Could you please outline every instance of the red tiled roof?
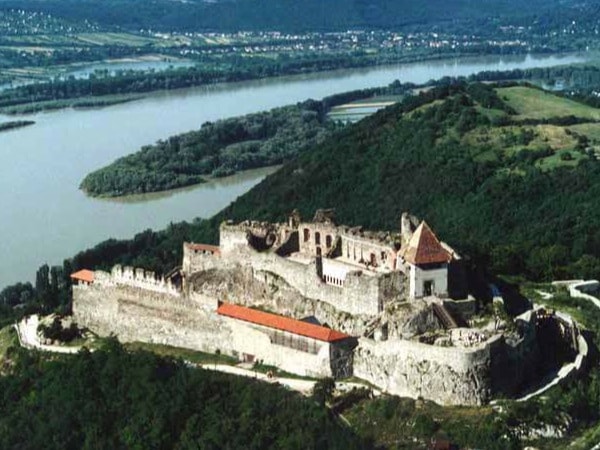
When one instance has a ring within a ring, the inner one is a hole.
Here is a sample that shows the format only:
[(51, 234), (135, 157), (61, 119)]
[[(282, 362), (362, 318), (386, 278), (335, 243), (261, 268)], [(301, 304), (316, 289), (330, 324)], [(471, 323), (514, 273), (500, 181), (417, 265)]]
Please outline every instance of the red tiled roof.
[(402, 257), (410, 263), (419, 265), (423, 264), (446, 263), (451, 261), (452, 256), (448, 251), (444, 249), (438, 239), (426, 223), (422, 222), (413, 235), (408, 245), (402, 252)]
[(232, 318), (299, 335), (326, 342), (332, 342), (352, 337), (343, 333), (321, 326), (283, 316), (278, 315), (228, 303), (221, 303), (217, 310), (218, 314)]
[(90, 283), (94, 283), (94, 272), (90, 270), (84, 269), (79, 271), (78, 271), (70, 275), (71, 278), (75, 280), (82, 281)]
[(189, 249), (193, 250), (202, 251), (207, 251), (211, 253), (216, 255), (220, 255), (220, 250), (219, 246), (210, 245), (206, 244), (186, 243), (186, 245)]

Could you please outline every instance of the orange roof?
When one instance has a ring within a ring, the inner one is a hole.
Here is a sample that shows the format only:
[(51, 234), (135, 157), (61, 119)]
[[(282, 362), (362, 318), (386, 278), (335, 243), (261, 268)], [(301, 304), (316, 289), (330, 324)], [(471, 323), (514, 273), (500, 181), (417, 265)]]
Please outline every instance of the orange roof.
[(438, 239), (427, 224), (423, 221), (416, 230), (407, 246), (402, 252), (402, 256), (407, 262), (418, 265), (423, 264), (446, 263), (451, 261), (452, 256), (441, 244)]
[(219, 246), (217, 246), (206, 244), (187, 243), (185, 244), (189, 249), (193, 250), (202, 251), (207, 251), (213, 254), (220, 255), (220, 250)]
[(84, 269), (70, 275), (71, 278), (75, 280), (82, 281), (90, 283), (94, 283), (94, 272), (90, 270)]
[(237, 305), (225, 303), (221, 303), (217, 310), (218, 314), (232, 318), (241, 320), (263, 326), (280, 330), (326, 342), (332, 342), (352, 337), (329, 328), (290, 318)]

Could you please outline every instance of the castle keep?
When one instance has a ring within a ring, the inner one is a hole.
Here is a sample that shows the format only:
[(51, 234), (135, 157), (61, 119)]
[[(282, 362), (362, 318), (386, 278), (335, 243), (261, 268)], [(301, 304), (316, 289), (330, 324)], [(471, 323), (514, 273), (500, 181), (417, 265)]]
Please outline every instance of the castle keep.
[(518, 318), (519, 334), (508, 339), (494, 328), (476, 329), (467, 326), (478, 304), (464, 294), (459, 254), (438, 239), (428, 225), (404, 213), (397, 232), (376, 232), (336, 224), (332, 210), (318, 210), (312, 221), (303, 221), (295, 211), (285, 223), (225, 222), (220, 227), (220, 246), (184, 243), (182, 265), (164, 278), (143, 270), (115, 266), (111, 273), (83, 271), (73, 274), (73, 313), (78, 323), (102, 335), (114, 333), (123, 341), (142, 341), (228, 354), (248, 362), (260, 361), (300, 375), (341, 378), (356, 375), (391, 393), (413, 397), (423, 397), (444, 404), (481, 404), (497, 393), (511, 394), (524, 379), (528, 364), (535, 359), (536, 339), (533, 312)]

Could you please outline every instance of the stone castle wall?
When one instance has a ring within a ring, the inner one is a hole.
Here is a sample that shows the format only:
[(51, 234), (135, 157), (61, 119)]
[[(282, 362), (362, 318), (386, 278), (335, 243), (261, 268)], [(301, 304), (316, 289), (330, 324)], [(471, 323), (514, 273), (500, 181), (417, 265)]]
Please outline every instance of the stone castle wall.
[[(268, 332), (252, 325), (217, 315), (216, 311), (219, 294), (230, 292), (236, 303), (251, 304), (259, 297), (256, 290), (273, 288), (273, 292), (265, 292), (264, 298), (270, 298), (269, 308), (298, 318), (312, 312), (320, 318), (327, 317), (343, 322), (350, 317), (323, 302), (306, 299), (306, 305), (293, 287), (274, 274), (269, 264), (262, 264), (266, 271), (239, 265), (233, 270), (222, 269), (233, 262), (214, 256), (206, 259), (221, 267), (191, 277), (189, 290), (173, 292), (156, 288), (151, 276), (118, 268), (111, 273), (95, 272), (95, 282), (90, 286), (73, 286), (73, 313), (76, 321), (101, 335), (115, 334), (123, 342), (140, 341), (181, 347), (207, 352), (217, 352), (237, 356), (247, 353), (262, 361), (302, 375), (317, 376), (356, 375), (390, 393), (403, 396), (427, 398), (442, 404), (461, 404), (476, 405), (484, 403), (499, 390), (498, 379), (503, 378), (503, 392), (518, 384), (523, 370), (516, 370), (531, 354), (531, 343), (535, 341), (535, 335), (526, 334), (518, 342), (508, 345), (501, 336), (496, 336), (475, 348), (443, 347), (398, 339), (383, 341), (360, 338), (355, 349), (325, 345), (315, 354), (273, 344)], [(357, 316), (352, 332), (364, 331), (369, 316)], [(535, 323), (532, 314), (521, 319), (527, 324)], [(203, 282), (215, 286), (217, 290), (204, 289)], [(151, 289), (139, 285), (144, 280), (150, 283)], [(423, 309), (424, 323), (431, 312)], [(233, 276), (229, 281), (223, 278), (227, 273)], [(307, 306), (303, 311), (298, 310), (299, 305)], [(508, 362), (514, 365), (502, 368)]]
[(176, 294), (153, 291), (136, 286), (124, 284), (104, 284), (101, 279), (110, 277), (106, 273), (104, 278), (101, 272), (95, 272), (95, 283), (89, 286), (73, 286), (73, 316), (78, 323), (101, 335), (115, 334), (123, 342), (140, 341), (174, 346), (209, 352), (214, 352), (218, 349), (226, 354), (232, 351), (229, 329), (222, 326), (211, 310), (214, 303), (209, 303), (204, 299), (197, 297), (193, 298)]
[(318, 276), (316, 261), (303, 263), (279, 256), (272, 252), (256, 252), (248, 247), (246, 238), (241, 236), (242, 232), (228, 229), (225, 241), (229, 244), (221, 247), (221, 256), (216, 256), (187, 252), (184, 256), (184, 272), (191, 274), (196, 272), (219, 268), (227, 268), (234, 269), (240, 265), (249, 266), (256, 272), (270, 272), (284, 279), (305, 297), (325, 302), (344, 312), (360, 315), (378, 315), (385, 306), (385, 301), (391, 298), (402, 298), (405, 291), (405, 277), (402, 273), (394, 272), (373, 277), (357, 272), (347, 272), (342, 287), (326, 283)]
[(393, 394), (415, 398), (423, 397), (445, 405), (461, 404), (468, 405), (480, 405), (489, 401), (493, 395), (513, 395), (527, 383), (532, 381), (539, 358), (536, 335), (536, 312), (529, 311), (515, 319), (521, 332), (518, 338), (508, 341), (500, 334), (494, 335), (484, 342), (473, 347), (444, 347), (405, 340), (393, 340), (378, 342), (368, 339), (361, 339), (354, 355), (354, 375), (370, 382)]
[[(305, 297), (285, 279), (272, 272), (256, 270), (249, 266), (232, 265), (209, 269), (203, 272), (196, 273), (187, 278), (186, 289), (187, 295), (200, 296), (237, 304), (265, 309), (298, 319), (313, 316), (322, 323), (353, 336), (362, 336), (378, 318), (383, 323), (394, 323), (394, 335), (413, 336), (418, 333), (439, 329), (439, 321), (420, 317), (420, 312), (426, 305), (421, 302), (403, 302), (387, 309), (383, 316), (374, 317), (369, 314), (349, 314), (336, 308), (329, 303)], [(428, 316), (432, 315), (430, 308)]]
[(218, 315), (216, 311), (218, 304), (214, 298), (195, 292), (189, 294), (154, 291), (138, 286), (139, 279), (126, 282), (119, 277), (120, 283), (115, 283), (113, 275), (103, 272), (95, 272), (95, 283), (88, 286), (73, 286), (73, 315), (76, 322), (102, 336), (114, 334), (123, 342), (146, 342), (190, 349), (212, 353), (219, 352), (237, 357), (244, 353), (252, 354), (255, 359), (300, 375), (320, 377), (329, 376), (350, 376), (352, 368), (351, 350), (344, 350), (344, 345), (321, 343), (319, 352), (315, 354), (273, 344), (268, 330), (239, 321)]
[(406, 340), (400, 340), (377, 342), (367, 339), (361, 339), (354, 355), (354, 375), (368, 381), (392, 394), (414, 398), (422, 397), (444, 405), (462, 404), (467, 405), (480, 405), (489, 400), (491, 394), (490, 373), (491, 349), (494, 343), (490, 342), (481, 348), (473, 349), (434, 346)]
[(339, 358), (332, 358), (333, 349), (334, 345), (323, 342), (318, 343), (318, 352), (310, 353), (295, 349), (272, 344), (271, 339), (271, 332), (263, 327), (257, 326), (225, 317), (224, 322), (232, 331), (232, 346), (239, 356), (250, 355), (265, 364), (277, 367), (285, 371), (298, 374), (303, 376), (320, 377), (335, 376), (339, 374), (346, 376), (351, 375), (351, 359), (350, 363), (350, 374), (346, 363)]

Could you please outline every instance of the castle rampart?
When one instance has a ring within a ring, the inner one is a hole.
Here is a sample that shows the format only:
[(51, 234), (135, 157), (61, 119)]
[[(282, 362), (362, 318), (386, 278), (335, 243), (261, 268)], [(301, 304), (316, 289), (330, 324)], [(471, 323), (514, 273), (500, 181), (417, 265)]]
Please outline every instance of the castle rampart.
[(370, 382), (388, 392), (397, 395), (414, 398), (423, 397), (444, 405), (453, 404), (479, 405), (487, 401), (491, 396), (490, 381), (490, 372), (491, 350), (493, 344), (499, 337), (494, 338), (477, 348), (469, 349), (454, 347), (443, 347), (405, 340), (399, 340), (379, 342), (362, 338), (354, 354), (354, 375)]
[(107, 286), (120, 285), (134, 287), (150, 291), (178, 296), (180, 292), (178, 288), (172, 282), (161, 277), (157, 277), (155, 273), (139, 268), (127, 267), (123, 267), (119, 265), (115, 265), (110, 274), (100, 271), (95, 272), (95, 279), (94, 283), (97, 285)]
[[(244, 361), (261, 361), (301, 375), (342, 377), (354, 374), (393, 394), (411, 397), (422, 397), (444, 404), (480, 405), (496, 394), (513, 394), (526, 382), (538, 359), (535, 313), (530, 312), (516, 319), (516, 330), (501, 332), (490, 327), (479, 330), (467, 328), (467, 321), (477, 310), (475, 299), (455, 300), (443, 298), (448, 290), (448, 266), (454, 259), (454, 250), (442, 244), (423, 221), (412, 234), (413, 220), (404, 215), (402, 233), (374, 232), (334, 225), (330, 211), (318, 212), (313, 223), (302, 223), (297, 213), (285, 225), (258, 222), (222, 223), (220, 231), (220, 246), (184, 243), (182, 266), (170, 272), (166, 279), (140, 269), (117, 266), (110, 272), (79, 271), (74, 277), (80, 284), (73, 287), (73, 313), (77, 322), (102, 335), (115, 334), (123, 341), (141, 341), (233, 355)], [(298, 331), (306, 327), (335, 332), (341, 339), (328, 340)], [(275, 320), (258, 321), (253, 318), (277, 316)], [(279, 328), (282, 322), (291, 323), (290, 328)]]

